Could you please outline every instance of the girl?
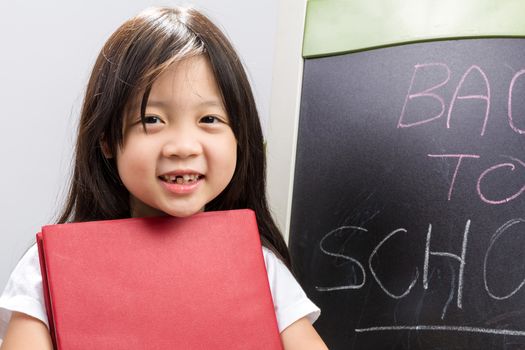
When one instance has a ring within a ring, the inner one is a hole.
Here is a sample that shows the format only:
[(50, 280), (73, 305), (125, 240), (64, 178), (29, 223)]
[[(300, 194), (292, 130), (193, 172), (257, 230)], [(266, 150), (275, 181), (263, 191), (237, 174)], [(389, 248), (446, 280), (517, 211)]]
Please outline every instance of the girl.
[[(327, 349), (311, 324), (319, 316), (319, 310), (305, 295), (289, 271), (290, 261), (286, 246), (269, 212), (265, 195), (265, 162), (262, 133), (252, 93), (240, 60), (223, 33), (203, 15), (196, 10), (179, 8), (156, 8), (147, 10), (123, 24), (108, 40), (97, 59), (88, 84), (80, 119), (74, 170), (67, 202), (58, 222), (62, 223), (162, 215), (189, 216), (203, 210), (224, 210), (249, 207), (256, 212), (281, 338), (285, 349)], [(37, 251), (34, 245), (21, 260), (13, 272), (0, 301), (0, 335), (4, 340), (1, 349), (52, 349), (47, 325)]]

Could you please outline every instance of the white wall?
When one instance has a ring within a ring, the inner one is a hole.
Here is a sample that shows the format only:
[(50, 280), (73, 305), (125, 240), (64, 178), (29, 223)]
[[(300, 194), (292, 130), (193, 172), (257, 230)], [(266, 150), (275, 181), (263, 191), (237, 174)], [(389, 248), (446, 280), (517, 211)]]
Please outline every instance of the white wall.
[(270, 112), (266, 128), (267, 150), (267, 189), (269, 202), (273, 215), (287, 242), (289, 237), (295, 163), (300, 101), (303, 71), (302, 45), (307, 3), (303, 0), (288, 0), (279, 2), (277, 33), (275, 44), (275, 58), (273, 68), (273, 75)]
[[(69, 172), (75, 128), (85, 85), (96, 55), (109, 35), (125, 20), (148, 6), (181, 4), (176, 2), (158, 2), (143, 0), (96, 0), (84, 1), (50, 0), (44, 1), (31, 0), (27, 1), (0, 1), (0, 121), (0, 157), (2, 161), (0, 179), (0, 292), (4, 287), (11, 271), (25, 251), (34, 241), (34, 236), (41, 226), (51, 222), (60, 207)], [(229, 36), (238, 50), (248, 70), (264, 126), (268, 118), (274, 46), (277, 22), (278, 0), (197, 0), (189, 2), (206, 12)]]

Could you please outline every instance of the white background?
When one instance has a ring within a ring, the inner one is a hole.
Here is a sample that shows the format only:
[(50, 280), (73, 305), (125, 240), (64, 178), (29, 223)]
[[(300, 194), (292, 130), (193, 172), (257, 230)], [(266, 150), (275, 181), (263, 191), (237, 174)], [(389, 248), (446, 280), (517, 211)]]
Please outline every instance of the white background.
[[(11, 271), (25, 251), (34, 241), (35, 234), (41, 226), (53, 222), (62, 204), (69, 174), (77, 120), (87, 79), (98, 52), (109, 35), (124, 21), (148, 6), (186, 4), (175, 2), (157, 2), (142, 0), (101, 0), (79, 1), (53, 0), (43, 1), (32, 0), (28, 1), (0, 1), (0, 112), (2, 124), (0, 128), (0, 157), (1, 161), (0, 188), (0, 292), (4, 287)], [(269, 117), (273, 62), (277, 25), (278, 0), (197, 0), (190, 2), (209, 15), (229, 36), (244, 62), (251, 80), (264, 128)]]

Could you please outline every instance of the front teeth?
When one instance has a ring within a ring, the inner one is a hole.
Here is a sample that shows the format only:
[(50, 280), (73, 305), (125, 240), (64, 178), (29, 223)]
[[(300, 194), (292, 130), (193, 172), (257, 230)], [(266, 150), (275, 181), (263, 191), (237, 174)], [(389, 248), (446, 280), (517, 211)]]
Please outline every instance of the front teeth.
[(169, 183), (186, 184), (194, 182), (200, 179), (200, 175), (196, 174), (186, 174), (182, 175), (165, 175), (161, 176), (161, 179)]

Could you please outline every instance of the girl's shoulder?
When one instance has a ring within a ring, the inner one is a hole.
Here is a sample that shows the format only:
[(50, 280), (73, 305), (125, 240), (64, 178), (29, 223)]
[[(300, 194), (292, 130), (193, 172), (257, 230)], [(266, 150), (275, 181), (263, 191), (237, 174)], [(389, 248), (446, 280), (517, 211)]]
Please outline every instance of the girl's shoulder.
[(39, 319), (47, 325), (47, 318), (43, 294), (42, 283), (38, 252), (38, 247), (34, 243), (26, 252), (20, 260), (12, 272), (0, 297), (0, 338), (3, 338), (13, 311), (17, 311)]
[(13, 270), (8, 281), (2, 296), (4, 296), (6, 291), (8, 291), (12, 288), (19, 290), (32, 290), (36, 286), (40, 286), (42, 281), (39, 259), (38, 248), (37, 244), (35, 243), (26, 251)]
[(280, 332), (296, 321), (303, 317), (307, 317), (312, 324), (320, 316), (320, 310), (307, 296), (296, 279), (286, 266), (270, 249), (263, 247), (263, 256), (265, 261), (268, 277), (269, 284), (275, 309), (278, 326)]
[(284, 284), (296, 284), (298, 287), (298, 284), (295, 278), (291, 272), (282, 260), (271, 250), (264, 246), (262, 248), (264, 260), (269, 279), (270, 285), (272, 288), (272, 282), (278, 282)]

